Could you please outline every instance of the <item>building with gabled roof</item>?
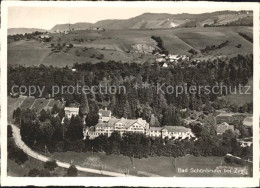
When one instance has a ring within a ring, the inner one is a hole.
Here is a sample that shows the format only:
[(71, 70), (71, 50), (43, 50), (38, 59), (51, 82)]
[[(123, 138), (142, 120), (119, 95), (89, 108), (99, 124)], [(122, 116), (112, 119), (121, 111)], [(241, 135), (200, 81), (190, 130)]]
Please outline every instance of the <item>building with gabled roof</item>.
[[(183, 139), (188, 138), (195, 137), (191, 131), (191, 130), (192, 129), (181, 126), (174, 126), (154, 127), (150, 127), (148, 122), (145, 120), (141, 118), (133, 119), (128, 119), (123, 117), (119, 119), (120, 118), (117, 118), (113, 117), (111, 111), (106, 109), (104, 110), (100, 109), (102, 110), (99, 110), (99, 121), (95, 126), (89, 127), (85, 127), (83, 130), (84, 140), (87, 136), (91, 139), (93, 139), (101, 135), (106, 135), (109, 137), (115, 131), (119, 132), (121, 136), (125, 133), (138, 133), (153, 137), (160, 137), (164, 138), (167, 137), (170, 139), (179, 139), (179, 138)], [(101, 119), (104, 118), (106, 119)]]
[(65, 107), (64, 109), (65, 113), (65, 117), (69, 118), (70, 120), (72, 116), (77, 116), (79, 113), (79, 108), (77, 107)]
[(170, 139), (183, 139), (188, 138), (195, 137), (190, 128), (188, 128), (181, 126), (165, 126), (163, 127), (162, 128), (162, 138), (168, 137)]
[(112, 113), (109, 109), (108, 111), (106, 107), (105, 110), (101, 109), (100, 109), (98, 113), (99, 117), (99, 121), (106, 122), (108, 122), (111, 117)]
[(222, 112), (216, 116), (216, 122), (218, 123), (222, 123), (226, 122), (227, 123), (231, 123), (233, 120), (233, 116), (232, 118), (233, 114), (232, 113)]
[(227, 124), (229, 123), (224, 122), (222, 123), (217, 125), (217, 126), (216, 130), (217, 134), (222, 134), (226, 132), (228, 130), (234, 131), (234, 126), (232, 125)]
[(248, 127), (252, 127), (253, 125), (253, 117), (251, 116), (247, 117), (243, 120), (243, 125)]

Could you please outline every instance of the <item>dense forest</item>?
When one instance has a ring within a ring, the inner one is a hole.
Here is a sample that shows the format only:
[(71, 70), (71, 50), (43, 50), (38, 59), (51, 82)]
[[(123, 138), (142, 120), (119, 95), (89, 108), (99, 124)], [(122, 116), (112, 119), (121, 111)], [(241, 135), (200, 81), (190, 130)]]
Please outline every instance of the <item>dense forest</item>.
[[(187, 88), (203, 86), (213, 87), (220, 84), (234, 88), (240, 84), (245, 85), (253, 74), (253, 55), (244, 56), (239, 55), (230, 59), (217, 59), (199, 62), (196, 66), (192, 66), (187, 62), (183, 62), (177, 66), (166, 68), (162, 68), (157, 64), (135, 64), (137, 63), (125, 64), (111, 61), (107, 63), (103, 62), (95, 64), (87, 63), (81, 64), (75, 63), (74, 68), (78, 71), (74, 72), (68, 67), (60, 68), (41, 65), (36, 67), (12, 66), (8, 66), (8, 93), (11, 93), (13, 85), (23, 86), (38, 86), (44, 88), (43, 96), (48, 98), (52, 91), (52, 86), (76, 86), (76, 84), (90, 86), (114, 86), (118, 87), (122, 86), (126, 89), (126, 93), (107, 93), (97, 92), (96, 94), (90, 93), (87, 96), (89, 103), (89, 112), (94, 116), (103, 103), (108, 104), (108, 108), (112, 111), (114, 116), (119, 117), (136, 118), (141, 117), (149, 121), (152, 113), (161, 126), (166, 125), (175, 125), (179, 123), (179, 110), (187, 108), (191, 110), (214, 112), (213, 110), (228, 107), (231, 111), (252, 112), (252, 104), (246, 104), (246, 107), (239, 106), (221, 101), (218, 97), (228, 94), (225, 89), (221, 95), (221, 88), (215, 88), (215, 93), (211, 92), (207, 94), (203, 87), (200, 92), (190, 93), (183, 92), (177, 95), (176, 92), (169, 93), (168, 86), (174, 86), (172, 87), (182, 86)], [(70, 93), (58, 93), (53, 97), (61, 100), (63, 97), (66, 102), (66, 106), (76, 102), (81, 103), (81, 95), (78, 93), (68, 94)], [(135, 84), (142, 86), (143, 82), (149, 84), (149, 87), (145, 87), (134, 88)], [(39, 98), (40, 92), (36, 92), (34, 96)], [(157, 86), (161, 86), (159, 91)]]
[[(54, 106), (51, 111), (42, 110), (39, 114), (29, 109), (16, 109), (13, 114), (16, 123), (20, 125), (22, 138), (26, 144), (33, 149), (43, 151), (46, 145), (50, 152), (57, 151), (103, 151), (109, 154), (121, 154), (140, 158), (151, 156), (181, 156), (188, 154), (208, 156), (212, 155), (223, 156), (228, 153), (247, 159), (252, 157), (252, 147), (241, 148), (236, 139), (238, 135), (234, 132), (228, 131), (222, 135), (217, 135), (215, 126), (211, 120), (216, 109), (227, 107), (234, 111), (247, 112), (252, 112), (252, 104), (247, 104), (246, 108), (243, 106), (234, 108), (233, 105), (218, 97), (222, 95), (210, 93), (206, 94), (181, 94), (177, 96), (173, 94), (167, 94), (165, 86), (170, 85), (182, 85), (186, 83), (189, 87), (193, 85), (210, 85), (211, 87), (220, 82), (233, 88), (241, 84), (246, 84), (253, 73), (253, 55), (239, 56), (229, 59), (216, 59), (212, 61), (203, 61), (196, 66), (188, 66), (184, 61), (181, 65), (164, 69), (155, 64), (125, 64), (112, 62), (93, 64), (89, 63), (81, 64), (75, 63), (74, 68), (78, 71), (74, 72), (69, 67), (59, 68), (42, 66), (36, 67), (12, 66), (8, 67), (8, 91), (11, 92), (12, 85), (30, 85), (45, 86), (44, 95), (51, 94), (52, 85), (74, 85), (78, 84), (90, 86), (99, 84), (108, 85), (125, 86), (127, 91), (125, 94), (103, 94), (99, 93), (95, 94), (57, 94), (56, 99), (64, 98), (67, 106), (76, 102), (87, 107), (80, 111), (80, 115), (69, 119), (65, 118), (63, 126), (60, 121), (64, 116), (64, 110)], [(188, 140), (172, 140), (157, 138), (151, 138), (144, 135), (126, 134), (122, 137), (115, 131), (110, 138), (102, 135), (92, 140), (87, 139), (83, 142), (83, 122), (82, 115), (87, 114), (86, 121), (86, 126), (92, 126), (96, 124), (98, 119), (97, 111), (105, 101), (108, 105), (108, 109), (112, 110), (114, 116), (132, 118), (142, 117), (149, 122), (150, 126), (183, 125), (181, 119), (189, 116), (190, 111), (194, 110), (206, 112), (201, 121), (205, 124), (186, 125), (195, 133), (197, 138), (195, 142)], [(164, 83), (163, 92), (157, 93), (155, 87), (141, 88), (134, 89), (133, 84), (146, 82), (151, 86)], [(238, 121), (234, 127), (239, 130), (242, 137), (252, 136), (252, 132), (248, 132)], [(188, 110), (184, 113), (180, 110), (184, 108)], [(38, 92), (34, 97), (40, 97)]]

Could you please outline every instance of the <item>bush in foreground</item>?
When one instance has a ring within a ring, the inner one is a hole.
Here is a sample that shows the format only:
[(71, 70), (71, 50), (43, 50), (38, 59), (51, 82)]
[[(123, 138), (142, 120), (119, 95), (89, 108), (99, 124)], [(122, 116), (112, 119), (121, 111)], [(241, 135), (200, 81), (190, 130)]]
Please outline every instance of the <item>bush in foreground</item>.
[(74, 177), (76, 177), (78, 173), (78, 171), (76, 167), (74, 166), (76, 165), (71, 165), (68, 170), (67, 172), (67, 176)]
[(30, 170), (28, 174), (29, 177), (35, 177), (39, 176), (40, 172), (38, 169), (34, 168)]
[(44, 163), (44, 168), (49, 169), (51, 171), (53, 171), (57, 166), (57, 164), (55, 160), (50, 160), (52, 161), (48, 161)]

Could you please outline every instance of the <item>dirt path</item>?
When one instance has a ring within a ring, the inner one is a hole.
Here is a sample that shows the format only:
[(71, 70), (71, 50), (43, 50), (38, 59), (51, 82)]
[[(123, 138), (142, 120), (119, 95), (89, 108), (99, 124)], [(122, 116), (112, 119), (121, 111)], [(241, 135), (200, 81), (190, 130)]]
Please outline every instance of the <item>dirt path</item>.
[[(43, 162), (45, 162), (49, 160), (49, 158), (36, 152), (32, 150), (22, 141), (20, 133), (20, 129), (15, 126), (16, 125), (11, 124), (13, 132), (13, 137), (15, 142), (17, 146), (21, 149), (28, 155), (34, 158)], [(77, 170), (84, 172), (88, 172), (89, 173), (105, 175), (109, 176), (118, 177), (132, 177), (134, 176), (124, 174), (122, 173), (113, 172), (101, 170), (99, 170), (88, 168), (83, 167), (76, 165)], [(70, 164), (68, 163), (56, 160), (56, 162), (59, 167), (68, 168), (70, 167)]]

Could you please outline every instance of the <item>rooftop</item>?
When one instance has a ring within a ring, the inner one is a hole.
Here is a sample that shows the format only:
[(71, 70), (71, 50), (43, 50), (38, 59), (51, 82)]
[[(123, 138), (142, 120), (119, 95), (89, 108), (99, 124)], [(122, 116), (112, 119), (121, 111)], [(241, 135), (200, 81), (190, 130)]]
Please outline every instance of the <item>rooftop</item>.
[(63, 110), (67, 111), (71, 111), (69, 112), (75, 111), (73, 112), (77, 111), (78, 113), (79, 109), (78, 107), (65, 107), (66, 108)]
[(165, 129), (169, 131), (170, 132), (191, 132), (191, 130), (192, 129), (181, 126), (165, 126), (161, 129), (164, 130)]
[(246, 117), (243, 121), (243, 124), (246, 126), (253, 126), (253, 118), (251, 115), (250, 117)]
[(162, 127), (150, 127), (150, 131), (161, 131), (162, 129)]
[(232, 117), (233, 114), (231, 113), (225, 112), (221, 112), (221, 113), (217, 115), (217, 117), (222, 116), (228, 117)]
[(110, 117), (112, 113), (110, 110), (104, 109), (106, 110), (100, 109), (99, 111), (99, 115), (100, 113), (102, 117)]
[(234, 130), (234, 126), (232, 125), (230, 125), (225, 122), (221, 123), (223, 124), (218, 124), (217, 127), (216, 131), (218, 132), (216, 133), (224, 133), (228, 130), (232, 130), (233, 131)]

